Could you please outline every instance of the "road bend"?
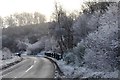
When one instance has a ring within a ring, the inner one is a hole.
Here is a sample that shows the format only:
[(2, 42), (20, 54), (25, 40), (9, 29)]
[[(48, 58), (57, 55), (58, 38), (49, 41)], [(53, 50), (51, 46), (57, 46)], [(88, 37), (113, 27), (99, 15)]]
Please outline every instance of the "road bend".
[(55, 70), (54, 64), (49, 61), (49, 60), (45, 58), (41, 58), (40, 56), (40, 58), (36, 57), (27, 57), (26, 59), (21, 62), (15, 65), (10, 67), (3, 71), (2, 72), (2, 78), (15, 78), (13, 79), (20, 78), (54, 78)]

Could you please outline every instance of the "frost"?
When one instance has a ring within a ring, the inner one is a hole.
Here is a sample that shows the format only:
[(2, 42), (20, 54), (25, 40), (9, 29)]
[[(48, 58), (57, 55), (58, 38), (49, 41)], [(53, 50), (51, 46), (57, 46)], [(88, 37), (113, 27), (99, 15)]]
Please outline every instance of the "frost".
[[(119, 31), (118, 24), (118, 6), (115, 4), (113, 4), (109, 6), (107, 11), (103, 14), (99, 14), (99, 12), (97, 12), (91, 15), (87, 14), (82, 14), (76, 21), (73, 26), (74, 32), (75, 30), (74, 35), (75, 38), (74, 42), (78, 45), (71, 50), (74, 50), (67, 53), (65, 53), (65, 56), (63, 60), (67, 62), (63, 64), (58, 63), (61, 67), (61, 68), (67, 77), (71, 77), (90, 78), (118, 78), (118, 69), (119, 63), (116, 62), (120, 59), (118, 59), (117, 55), (119, 55), (117, 51), (118, 46), (119, 42), (118, 37), (118, 29)], [(70, 74), (67, 73), (71, 72), (70, 73)], [(69, 60), (69, 64), (68, 62)]]
[(7, 48), (5, 48), (1, 51), (0, 52), (0, 60), (1, 60), (4, 59), (2, 60), (11, 59), (13, 57), (13, 53)]
[[(116, 54), (114, 50), (112, 49), (115, 49), (118, 45), (118, 39), (117, 35), (118, 31), (118, 24), (116, 20), (117, 20), (117, 6), (110, 6), (109, 10), (104, 14), (100, 17), (100, 22), (98, 22), (102, 25), (98, 28), (98, 30), (91, 33), (86, 37), (84, 43), (85, 41), (86, 49), (86, 53), (84, 57), (86, 65), (85, 63), (85, 65), (95, 70), (105, 71), (114, 70), (114, 69), (116, 66)], [(113, 8), (116, 7), (115, 9)]]
[(66, 63), (65, 62), (61, 60), (62, 61), (57, 61), (58, 64), (61, 70), (63, 71), (66, 78), (118, 78), (119, 72), (118, 70), (117, 70), (113, 72), (108, 72), (100, 71), (102, 72), (99, 71), (97, 72), (93, 70), (86, 67), (81, 67), (66, 65)]

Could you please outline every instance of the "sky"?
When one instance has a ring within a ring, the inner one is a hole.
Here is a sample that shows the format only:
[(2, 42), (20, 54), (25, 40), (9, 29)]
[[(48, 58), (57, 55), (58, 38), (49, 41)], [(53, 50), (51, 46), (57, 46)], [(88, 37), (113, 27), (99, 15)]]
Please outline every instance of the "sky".
[(55, 1), (59, 2), (63, 7), (65, 10), (71, 12), (75, 10), (79, 10), (81, 5), (85, 0), (0, 0), (0, 16), (4, 17), (9, 15), (12, 14), (17, 13), (28, 12), (32, 13), (36, 11), (37, 12), (39, 12), (45, 15), (47, 19), (49, 19), (51, 15), (54, 11), (54, 5)]

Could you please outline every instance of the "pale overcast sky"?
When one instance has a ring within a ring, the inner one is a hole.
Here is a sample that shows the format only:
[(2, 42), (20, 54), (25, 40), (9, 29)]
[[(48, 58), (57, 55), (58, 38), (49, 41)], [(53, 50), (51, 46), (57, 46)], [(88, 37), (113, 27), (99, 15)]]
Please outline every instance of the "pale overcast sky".
[(78, 10), (80, 9), (80, 5), (86, 0), (0, 0), (0, 16), (5, 17), (3, 16), (7, 16), (14, 13), (19, 12), (17, 13), (26, 12), (35, 12), (35, 11), (39, 12), (43, 14), (44, 14), (48, 19), (53, 12), (54, 10), (54, 5), (55, 1), (60, 2), (60, 3), (63, 7), (65, 9), (68, 11)]

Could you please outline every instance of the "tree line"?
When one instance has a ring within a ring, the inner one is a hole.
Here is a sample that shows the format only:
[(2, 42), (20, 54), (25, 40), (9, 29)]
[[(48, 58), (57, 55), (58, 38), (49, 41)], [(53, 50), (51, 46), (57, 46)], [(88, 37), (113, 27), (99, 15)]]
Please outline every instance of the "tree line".
[(38, 24), (42, 23), (46, 21), (46, 19), (44, 15), (38, 12), (30, 13), (25, 12), (21, 13), (16, 13), (12, 15), (4, 17), (5, 18), (0, 17), (0, 26), (3, 27), (8, 27), (21, 26), (34, 24)]

